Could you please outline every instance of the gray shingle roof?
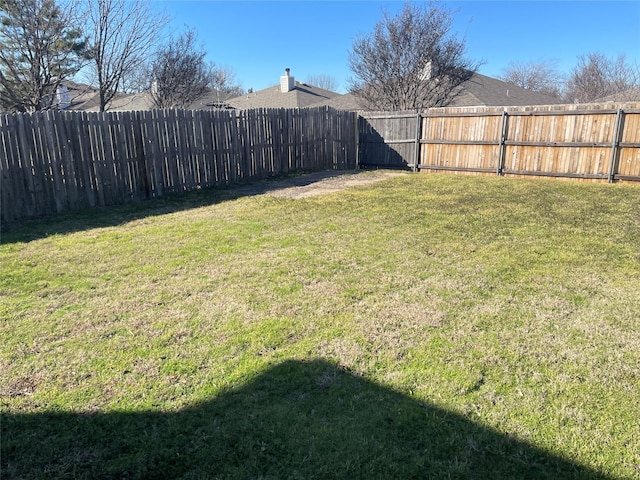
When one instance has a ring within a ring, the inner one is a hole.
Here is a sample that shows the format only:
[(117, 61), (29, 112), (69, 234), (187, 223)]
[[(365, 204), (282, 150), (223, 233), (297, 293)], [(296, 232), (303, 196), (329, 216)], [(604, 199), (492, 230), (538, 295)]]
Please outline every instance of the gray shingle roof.
[(324, 101), (316, 106), (328, 106), (340, 110), (355, 111), (359, 111), (364, 110), (364, 108), (358, 97), (350, 93), (348, 93), (343, 95), (339, 95)]
[(225, 102), (237, 109), (270, 108), (300, 108), (318, 105), (325, 101), (340, 95), (338, 93), (316, 87), (295, 81), (295, 88), (289, 92), (283, 93), (278, 85), (230, 99)]
[[(448, 106), (453, 107), (476, 106), (520, 106), (560, 104), (560, 99), (544, 94), (527, 90), (491, 77), (476, 73), (459, 87), (458, 93)], [(356, 96), (349, 94), (345, 94), (325, 101), (320, 105), (327, 105), (339, 109), (356, 111), (365, 109)]]
[[(95, 111), (99, 111), (100, 102), (98, 89), (87, 85), (73, 82), (67, 82), (71, 103), (68, 110)], [(153, 103), (149, 94), (144, 92), (133, 94), (124, 94), (117, 92), (108, 107), (108, 111), (125, 111), (148, 110), (153, 108)]]
[[(295, 82), (295, 89), (282, 94), (279, 84), (262, 90), (229, 99), (223, 99), (224, 103), (230, 107), (240, 109), (265, 108), (301, 108), (315, 106), (328, 106), (338, 109), (356, 111), (364, 109), (358, 98), (351, 94), (343, 95), (299, 82)], [(466, 106), (519, 106), (561, 104), (557, 98), (522, 88), (481, 74), (475, 73), (472, 77), (461, 85), (460, 90), (449, 106), (457, 107)], [(146, 110), (152, 108), (153, 103), (146, 93), (131, 95), (117, 95), (112, 104), (110, 110)], [(99, 110), (95, 89), (90, 89), (75, 101), (71, 108), (83, 110)], [(190, 104), (191, 109), (210, 109), (215, 102), (217, 107), (219, 95), (213, 92)], [(603, 99), (599, 101), (629, 101), (640, 100), (640, 89), (636, 89)]]
[(227, 100), (232, 97), (228, 94), (223, 93), (213, 89), (210, 89), (203, 95), (189, 104), (188, 109), (195, 110), (206, 110), (223, 108), (228, 108)]
[(521, 106), (535, 105), (558, 104), (562, 102), (555, 97), (525, 89), (515, 85), (490, 77), (476, 73), (461, 85), (459, 93), (453, 100), (449, 106)]
[[(144, 92), (133, 94), (123, 94), (117, 93), (107, 107), (108, 111), (141, 111), (153, 109), (153, 101), (149, 93)], [(76, 109), (87, 111), (99, 111), (99, 97), (96, 95), (85, 103), (77, 108)]]
[(640, 101), (640, 88), (637, 88), (625, 91), (595, 100), (593, 103), (612, 102), (636, 102)]
[[(110, 111), (126, 111), (149, 110), (154, 108), (154, 103), (151, 96), (147, 91), (133, 94), (125, 94), (117, 93), (107, 109)], [(74, 110), (95, 111), (99, 111), (99, 98), (96, 88), (86, 87), (82, 95), (75, 97), (70, 109)], [(219, 94), (213, 90), (211, 90), (190, 104), (187, 109), (211, 109), (216, 104), (220, 103), (219, 99), (223, 99), (227, 98), (223, 94)]]

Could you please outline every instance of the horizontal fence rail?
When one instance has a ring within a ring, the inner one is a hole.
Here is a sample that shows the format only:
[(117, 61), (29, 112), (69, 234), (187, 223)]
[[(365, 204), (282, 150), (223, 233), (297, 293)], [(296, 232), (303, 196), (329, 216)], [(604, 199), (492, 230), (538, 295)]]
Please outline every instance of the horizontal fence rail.
[(163, 110), (120, 112), (72, 112), (52, 111), (29, 114), (0, 114), (0, 209), (2, 222), (65, 212), (89, 207), (113, 205), (202, 188), (249, 182), (289, 172), (334, 169), (351, 169), (356, 167), (356, 114), (326, 107), (302, 109), (263, 109), (240, 111), (203, 111)]
[(440, 171), (519, 176), (541, 176), (610, 181), (640, 181), (640, 109), (635, 105), (626, 105), (622, 108), (603, 108), (594, 104), (581, 110), (572, 105), (568, 106), (504, 108), (488, 107), (432, 109), (420, 114), (365, 114), (359, 118), (360, 153), (360, 166), (401, 167), (424, 171)]

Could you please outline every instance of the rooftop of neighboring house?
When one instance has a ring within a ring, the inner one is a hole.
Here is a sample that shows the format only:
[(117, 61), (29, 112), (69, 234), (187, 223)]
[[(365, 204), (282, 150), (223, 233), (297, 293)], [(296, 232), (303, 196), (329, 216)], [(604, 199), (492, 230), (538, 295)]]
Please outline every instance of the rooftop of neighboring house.
[[(67, 109), (72, 110), (95, 111), (99, 111), (99, 97), (97, 89), (86, 85), (67, 82), (70, 102)], [(150, 110), (154, 108), (154, 104), (151, 95), (147, 92), (129, 94), (117, 93), (108, 106), (108, 111), (139, 111)], [(193, 102), (186, 108), (191, 109), (229, 108), (224, 103), (226, 96), (211, 89), (204, 95)]]
[(519, 87), (513, 84), (477, 73), (474, 73), (472, 77), (461, 85), (459, 93), (448, 106), (456, 107), (469, 106), (522, 106), (556, 104), (562, 103), (559, 99), (552, 96)]
[[(555, 97), (525, 89), (509, 83), (490, 77), (475, 72), (470, 79), (462, 83), (457, 94), (447, 106), (452, 107), (485, 106), (518, 106), (541, 105), (558, 104), (562, 102)], [(359, 101), (358, 97), (352, 94), (347, 94), (334, 97), (323, 102), (319, 105), (325, 105), (340, 109), (356, 111), (363, 111), (368, 109)]]
[(592, 103), (624, 102), (640, 102), (640, 88), (636, 88), (634, 89), (628, 90), (611, 95), (596, 100)]
[[(153, 102), (149, 93), (145, 92), (130, 94), (124, 94), (116, 93), (116, 94), (109, 104), (107, 108), (108, 111), (141, 111), (153, 109)], [(98, 95), (96, 95), (84, 104), (81, 109), (87, 111), (98, 111), (100, 110), (99, 106), (100, 104)]]
[[(318, 106), (329, 106), (340, 110), (362, 111), (366, 109), (356, 96), (350, 93), (344, 95), (296, 81), (287, 68), (278, 85), (232, 98), (228, 98), (213, 90), (190, 104), (188, 109), (222, 109), (229, 108), (242, 109), (265, 108), (300, 108)], [(561, 104), (557, 98), (544, 94), (525, 89), (509, 83), (474, 72), (472, 77), (461, 85), (459, 92), (448, 106), (456, 107), (473, 106), (519, 106)], [(69, 98), (69, 109), (75, 110), (98, 111), (100, 106), (97, 89), (81, 84), (68, 82)], [(149, 94), (144, 92), (135, 94), (117, 94), (109, 107), (109, 111), (136, 110), (148, 110), (153, 108), (153, 103)], [(600, 101), (631, 101), (640, 99), (640, 88), (603, 99)]]
[(318, 106), (328, 106), (339, 110), (356, 111), (361, 111), (365, 110), (361, 100), (355, 95), (351, 93), (340, 95), (333, 97), (318, 104)]
[(226, 100), (226, 103), (234, 108), (241, 109), (266, 108), (300, 108), (314, 106), (332, 98), (340, 96), (339, 93), (327, 90), (300, 82), (295, 81), (294, 77), (290, 74), (290, 70), (286, 68), (285, 73), (280, 79), (280, 84), (261, 90)]
[[(68, 81), (64, 84), (67, 90), (66, 95), (67, 98), (65, 110), (100, 111), (100, 102), (98, 89), (84, 84)], [(151, 109), (153, 104), (149, 95), (143, 92), (143, 93), (130, 94), (116, 93), (109, 105), (108, 111), (122, 111), (147, 110)]]
[(188, 109), (197, 110), (210, 110), (229, 109), (233, 107), (228, 104), (227, 100), (232, 97), (228, 94), (226, 94), (213, 89), (210, 89), (209, 91), (189, 104)]
[(60, 86), (66, 88), (64, 95), (61, 95), (62, 88), (58, 91), (59, 96), (57, 100), (60, 103), (59, 108), (73, 110), (84, 110), (84, 105), (96, 98), (98, 94), (97, 89), (88, 85), (67, 80)]

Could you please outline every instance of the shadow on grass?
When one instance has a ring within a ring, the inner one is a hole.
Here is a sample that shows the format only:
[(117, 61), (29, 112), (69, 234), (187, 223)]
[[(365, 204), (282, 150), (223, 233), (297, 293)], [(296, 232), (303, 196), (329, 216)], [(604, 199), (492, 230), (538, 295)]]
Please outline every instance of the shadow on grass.
[(332, 479), (489, 478), (605, 479), (600, 474), (473, 423), (462, 417), (431, 405), (424, 405), (408, 397), (353, 375), (325, 361), (288, 361), (267, 370), (239, 389), (226, 392), (215, 399), (178, 412), (106, 413), (84, 414), (72, 413), (6, 414), (2, 422), (2, 479), (87, 478), (167, 479), (186, 478), (247, 479)]
[(21, 220), (10, 225), (3, 224), (1, 229), (0, 243), (27, 242), (53, 235), (71, 233), (96, 228), (110, 227), (152, 216), (163, 215), (233, 200), (243, 197), (263, 194), (283, 188), (307, 186), (325, 179), (345, 175), (353, 175), (355, 171), (341, 171), (330, 170), (310, 173), (301, 172), (271, 178), (254, 183), (224, 187), (215, 187), (187, 192), (168, 194), (166, 196), (119, 205), (90, 208), (52, 216)]

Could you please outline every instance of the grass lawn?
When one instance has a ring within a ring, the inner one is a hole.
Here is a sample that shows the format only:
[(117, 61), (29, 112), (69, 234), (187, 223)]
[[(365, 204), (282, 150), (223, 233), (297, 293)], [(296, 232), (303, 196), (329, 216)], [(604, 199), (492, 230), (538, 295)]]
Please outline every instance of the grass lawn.
[(230, 190), (200, 192), (127, 206), (26, 223), (1, 234), (0, 314), (1, 478), (218, 478), (223, 479), (436, 478), (640, 478), (640, 186), (408, 173), (364, 187), (298, 200), (261, 195), (237, 196)]

